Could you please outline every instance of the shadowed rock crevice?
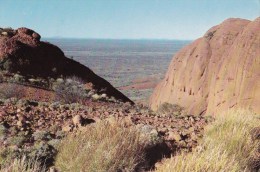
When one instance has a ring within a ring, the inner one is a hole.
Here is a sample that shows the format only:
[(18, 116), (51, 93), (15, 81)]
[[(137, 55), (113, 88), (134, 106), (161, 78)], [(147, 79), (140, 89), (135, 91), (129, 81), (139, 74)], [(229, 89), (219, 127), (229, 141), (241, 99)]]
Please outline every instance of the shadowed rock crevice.
[(168, 147), (168, 145), (164, 142), (161, 143), (156, 145), (146, 150), (146, 156), (145, 154), (146, 164), (147, 170), (153, 170), (155, 168), (155, 164), (158, 162), (159, 162), (164, 158), (170, 158), (173, 152), (172, 153), (172, 148)]

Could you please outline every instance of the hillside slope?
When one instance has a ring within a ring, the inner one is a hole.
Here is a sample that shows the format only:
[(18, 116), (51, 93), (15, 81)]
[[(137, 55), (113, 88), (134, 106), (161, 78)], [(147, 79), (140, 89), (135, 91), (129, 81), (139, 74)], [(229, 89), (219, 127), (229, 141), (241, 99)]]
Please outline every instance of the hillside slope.
[(94, 73), (94, 72), (87, 67), (71, 59), (67, 58), (61, 50), (57, 47), (49, 43), (40, 41), (41, 36), (37, 33), (32, 30), (25, 28), (20, 28), (16, 30), (10, 29), (0, 29), (0, 70), (9, 73), (18, 73), (23, 76), (35, 78), (53, 78), (77, 76), (90, 85), (97, 91), (100, 93), (106, 93), (109, 97), (113, 96), (117, 99), (124, 101), (133, 102), (115, 88), (108, 82)]

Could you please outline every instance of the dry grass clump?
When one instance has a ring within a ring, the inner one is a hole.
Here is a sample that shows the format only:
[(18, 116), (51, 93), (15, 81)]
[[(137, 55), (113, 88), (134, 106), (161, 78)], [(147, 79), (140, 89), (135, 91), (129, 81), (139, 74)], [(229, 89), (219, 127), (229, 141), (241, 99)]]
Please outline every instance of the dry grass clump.
[(144, 151), (146, 145), (146, 141), (141, 139), (140, 134), (135, 128), (126, 128), (118, 123), (98, 122), (87, 127), (83, 130), (69, 135), (63, 140), (59, 148), (58, 154), (56, 160), (55, 165), (60, 171), (67, 172), (71, 171), (78, 172), (114, 172), (123, 170), (128, 171), (132, 171), (143, 161)]
[(229, 172), (252, 171), (257, 171), (256, 169), (252, 169), (252, 166), (247, 166), (250, 164), (250, 160), (254, 154), (259, 145), (259, 140), (254, 141), (251, 139), (250, 132), (253, 128), (258, 127), (260, 123), (260, 115), (257, 115), (249, 111), (241, 110), (232, 110), (218, 116), (216, 116), (216, 120), (211, 125), (207, 127), (205, 132), (200, 151), (198, 146), (198, 149), (192, 153), (186, 154), (183, 153), (165, 161), (158, 167), (156, 171), (161, 172)]
[(0, 167), (0, 172), (45, 172), (46, 170), (45, 168), (40, 165), (41, 164), (36, 161), (38, 160), (28, 160), (25, 156), (19, 159), (15, 159), (8, 165), (4, 167)]
[(226, 152), (221, 152), (221, 150), (217, 148), (201, 152), (195, 152), (188, 154), (182, 153), (179, 155), (166, 160), (161, 164), (159, 166), (156, 170), (156, 172), (239, 172), (240, 168), (238, 163), (235, 159), (234, 156), (228, 156)]

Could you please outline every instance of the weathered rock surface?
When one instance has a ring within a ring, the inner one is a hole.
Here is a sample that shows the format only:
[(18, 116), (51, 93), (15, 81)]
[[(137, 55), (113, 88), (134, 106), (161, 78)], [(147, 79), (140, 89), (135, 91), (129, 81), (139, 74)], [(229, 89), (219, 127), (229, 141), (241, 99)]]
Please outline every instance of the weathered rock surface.
[(226, 20), (219, 25), (212, 27), (203, 37), (198, 39), (178, 52), (174, 57), (169, 67), (167, 74), (161, 83), (156, 87), (150, 100), (150, 105), (153, 110), (157, 110), (159, 106), (165, 102), (173, 104), (177, 104), (186, 108), (188, 113), (197, 114), (207, 113), (213, 115), (232, 108), (248, 108), (255, 112), (260, 113), (260, 25), (260, 17), (252, 21), (232, 18)]
[(37, 33), (32, 30), (25, 28), (20, 28), (16, 30), (8, 29), (0, 29), (0, 71), (6, 71), (10, 73), (18, 73), (21, 75), (34, 78), (56, 78), (63, 77), (76, 76), (80, 78), (85, 82), (92, 86), (96, 90), (100, 93), (104, 93), (111, 97), (112, 96), (125, 102), (130, 100), (120, 92), (116, 89), (108, 82), (102, 78), (98, 76), (92, 71), (88, 68), (81, 64), (71, 59), (67, 58), (61, 50), (57, 47), (49, 43), (40, 41), (41, 36)]

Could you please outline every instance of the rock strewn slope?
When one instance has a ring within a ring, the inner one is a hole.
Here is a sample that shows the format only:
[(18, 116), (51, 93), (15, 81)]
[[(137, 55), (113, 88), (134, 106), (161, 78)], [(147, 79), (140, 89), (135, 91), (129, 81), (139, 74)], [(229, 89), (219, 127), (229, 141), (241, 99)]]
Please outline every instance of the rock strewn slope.
[(49, 43), (40, 41), (41, 36), (37, 33), (32, 30), (25, 28), (20, 28), (16, 30), (8, 29), (0, 29), (0, 71), (6, 71), (9, 73), (18, 73), (25, 76), (36, 78), (56, 78), (61, 77), (76, 76), (80, 78), (87, 83), (91, 83), (94, 89), (101, 93), (105, 93), (109, 96), (112, 96), (125, 102), (127, 101), (131, 102), (131, 100), (129, 99), (116, 89), (108, 82), (102, 78), (98, 76), (92, 71), (88, 68), (81, 64), (71, 59), (67, 58), (61, 50), (57, 47)]
[(203, 37), (198, 39), (178, 52), (173, 59), (170, 65), (167, 73), (164, 79), (156, 88), (150, 100), (150, 105), (153, 110), (157, 110), (160, 105), (165, 102), (181, 105), (187, 109), (188, 113), (197, 114), (205, 113), (210, 114), (215, 114), (231, 108), (248, 108), (260, 114), (260, 25), (260, 17), (252, 21), (232, 18), (225, 21), (219, 25), (212, 27)]
[[(128, 103), (120, 103), (96, 102), (90, 101), (83, 105), (75, 103), (73, 104), (61, 104), (57, 102), (53, 103), (31, 101), (22, 99), (18, 100), (14, 98), (4, 100), (0, 99), (0, 146), (10, 146), (7, 140), (13, 137), (20, 136), (18, 133), (24, 134), (25, 131), (27, 140), (24, 140), (24, 144), (19, 146), (27, 146), (34, 143), (33, 133), (41, 131), (50, 132), (54, 140), (61, 131), (68, 132), (95, 122), (103, 120), (107, 120), (112, 123), (118, 121), (125, 124), (127, 128), (131, 126), (145, 127), (143, 132), (155, 129), (154, 131), (155, 136), (161, 138), (168, 148), (170, 152), (174, 153), (181, 150), (191, 151), (198, 143), (198, 139), (202, 137), (204, 126), (212, 119), (201, 116), (196, 117), (192, 116), (187, 116), (168, 114), (156, 114), (145, 107), (137, 105), (133, 106)], [(6, 136), (2, 137), (1, 132), (4, 126)]]

